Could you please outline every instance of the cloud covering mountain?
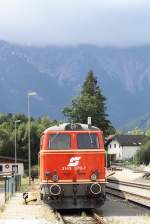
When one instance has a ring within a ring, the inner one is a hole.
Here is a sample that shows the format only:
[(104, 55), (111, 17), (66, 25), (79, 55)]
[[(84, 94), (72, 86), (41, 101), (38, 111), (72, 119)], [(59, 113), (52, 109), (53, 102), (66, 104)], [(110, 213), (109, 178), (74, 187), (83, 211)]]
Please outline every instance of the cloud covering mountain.
[(6, 0), (0, 0), (0, 39), (15, 43), (34, 45), (61, 45), (92, 44), (102, 46), (135, 46), (150, 43), (150, 31), (149, 27), (150, 15), (150, 2), (147, 0), (95, 0), (78, 0), (74, 1), (68, 0), (37, 0), (12, 0), (14, 1)]

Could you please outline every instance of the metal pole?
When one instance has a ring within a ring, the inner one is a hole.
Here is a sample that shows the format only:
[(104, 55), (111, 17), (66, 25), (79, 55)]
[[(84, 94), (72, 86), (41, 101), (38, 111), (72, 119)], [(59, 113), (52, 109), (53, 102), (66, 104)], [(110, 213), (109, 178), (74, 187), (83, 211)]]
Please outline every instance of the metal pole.
[(28, 93), (28, 161), (29, 165), (28, 163), (29, 167), (29, 185), (31, 185), (31, 152), (30, 137), (30, 108), (29, 99), (30, 95)]
[(28, 155), (29, 169), (29, 185), (31, 185), (31, 148), (30, 139), (31, 141), (30, 136), (30, 127), (31, 129), (30, 125), (31, 121), (30, 114), (30, 101), (29, 103), (30, 96), (34, 96), (38, 94), (35, 92), (30, 92), (27, 94), (28, 98)]
[(17, 146), (17, 142), (16, 129), (16, 120), (15, 123), (15, 176), (17, 172), (16, 173), (17, 169), (16, 171), (17, 161), (17, 148), (16, 150)]
[(7, 200), (7, 188), (6, 190), (7, 186), (7, 175), (5, 178), (5, 204)]

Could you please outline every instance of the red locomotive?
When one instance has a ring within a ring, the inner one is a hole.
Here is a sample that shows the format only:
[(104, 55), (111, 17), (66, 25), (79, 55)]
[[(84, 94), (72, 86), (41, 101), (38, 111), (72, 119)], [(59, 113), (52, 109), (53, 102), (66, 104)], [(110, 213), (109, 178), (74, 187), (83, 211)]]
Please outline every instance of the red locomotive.
[(82, 208), (97, 208), (101, 206), (104, 202), (105, 198), (105, 185), (106, 181), (105, 164), (105, 155), (104, 144), (103, 140), (102, 133), (97, 127), (91, 126), (84, 124), (70, 124), (67, 123), (56, 126), (50, 127), (44, 131), (41, 137), (40, 154), (39, 152), (40, 164), (40, 189), (41, 199), (46, 200), (52, 207), (57, 209)]

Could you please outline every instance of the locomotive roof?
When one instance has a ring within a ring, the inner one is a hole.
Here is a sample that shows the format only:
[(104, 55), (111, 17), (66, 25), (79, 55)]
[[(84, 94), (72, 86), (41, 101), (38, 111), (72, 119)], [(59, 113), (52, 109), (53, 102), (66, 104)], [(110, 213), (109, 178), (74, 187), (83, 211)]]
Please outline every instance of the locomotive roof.
[(88, 124), (82, 124), (78, 123), (74, 124), (67, 123), (63, 123), (63, 124), (56, 125), (48, 128), (43, 132), (45, 133), (49, 131), (66, 131), (70, 130), (68, 131), (85, 130), (96, 130), (96, 131), (100, 130), (100, 129), (94, 126), (90, 126), (89, 128)]

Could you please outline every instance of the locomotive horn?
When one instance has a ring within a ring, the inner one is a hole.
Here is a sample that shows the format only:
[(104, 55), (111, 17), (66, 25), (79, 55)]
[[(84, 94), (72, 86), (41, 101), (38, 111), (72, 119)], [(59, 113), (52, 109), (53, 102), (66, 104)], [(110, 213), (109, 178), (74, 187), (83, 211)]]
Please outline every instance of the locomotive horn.
[(91, 128), (92, 124), (91, 119), (91, 117), (88, 117), (88, 128)]
[(99, 183), (93, 183), (90, 187), (90, 192), (95, 195), (97, 195), (101, 193), (101, 187)]

